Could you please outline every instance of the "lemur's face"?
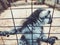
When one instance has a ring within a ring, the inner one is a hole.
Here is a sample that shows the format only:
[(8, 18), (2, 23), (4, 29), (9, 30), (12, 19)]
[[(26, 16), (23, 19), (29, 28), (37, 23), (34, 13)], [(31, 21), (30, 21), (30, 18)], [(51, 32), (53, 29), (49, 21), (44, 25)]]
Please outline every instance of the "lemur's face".
[(42, 23), (47, 24), (51, 24), (52, 22), (52, 18), (49, 10), (45, 10), (43, 11), (39, 14), (40, 20), (41, 18)]

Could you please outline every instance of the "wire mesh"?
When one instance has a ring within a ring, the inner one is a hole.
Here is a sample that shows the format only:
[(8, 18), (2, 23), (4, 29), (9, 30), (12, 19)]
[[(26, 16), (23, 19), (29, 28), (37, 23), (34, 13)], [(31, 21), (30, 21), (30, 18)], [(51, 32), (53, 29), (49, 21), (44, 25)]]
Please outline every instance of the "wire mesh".
[[(12, 8), (10, 7), (9, 11), (10, 9), (11, 13), (12, 18), (0, 18), (0, 20), (3, 20), (12, 19), (13, 23), (13, 26), (0, 26), (1, 28), (5, 27), (3, 28), (10, 27), (14, 27), (14, 28), (16, 32), (16, 27), (23, 27), (21, 26), (16, 26), (15, 23), (15, 19), (29, 19), (27, 18), (14, 18), (12, 10), (23, 9), (31, 9), (31, 14), (33, 11), (33, 9), (38, 9), (36, 6), (35, 8), (33, 7), (34, 5), (32, 1), (34, 0), (31, 0), (31, 7), (29, 8)], [(50, 35), (51, 34), (60, 34), (60, 33), (51, 33), (51, 27), (60, 27), (60, 26), (52, 26), (52, 24), (49, 25), (51, 26), (43, 26), (45, 27), (49, 27), (49, 32), (48, 33), (44, 33), (44, 34), (48, 34), (48, 39)], [(17, 45), (19, 45), (18, 42), (18, 37), (16, 33), (16, 39), (4, 39), (1, 37), (3, 44), (1, 45), (8, 45), (4, 43), (4, 40), (17, 40)], [(52, 20), (55, 19), (59, 18), (58, 19), (60, 18), (60, 17), (53, 17), (55, 8), (56, 3), (55, 5), (54, 3), (54, 6), (52, 14)], [(32, 40), (31, 38), (32, 42), (32, 45), (33, 45), (33, 39), (34, 41), (33, 37), (33, 33), (32, 35)], [(32, 27), (32, 31), (33, 31), (33, 27), (31, 26), (29, 27)], [(39, 27), (41, 26), (37, 26), (35, 27)], [(36, 33), (34, 34), (38, 34), (40, 33)], [(43, 7), (46, 8), (48, 7)], [(29, 39), (28, 38), (28, 40), (29, 40)], [(59, 40), (60, 40), (60, 39), (59, 38)], [(48, 44), (47, 43), (47, 45), (48, 45)]]

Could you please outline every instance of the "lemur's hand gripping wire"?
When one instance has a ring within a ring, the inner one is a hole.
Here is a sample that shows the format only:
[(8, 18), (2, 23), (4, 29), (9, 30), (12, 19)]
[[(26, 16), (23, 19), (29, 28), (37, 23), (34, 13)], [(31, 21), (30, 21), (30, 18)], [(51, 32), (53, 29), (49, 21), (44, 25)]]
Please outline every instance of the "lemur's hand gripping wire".
[(49, 45), (54, 45), (55, 41), (59, 39), (57, 38), (59, 37), (53, 36), (49, 37), (48, 39), (44, 40), (45, 42), (51, 44)]
[(48, 42), (52, 45), (54, 45), (55, 41), (58, 40), (58, 37), (53, 36), (49, 38)]
[(54, 45), (55, 41), (59, 39), (57, 38), (59, 37), (54, 36), (50, 37), (46, 39), (40, 38), (42, 39), (37, 39), (37, 42), (41, 41), (44, 42), (51, 44), (49, 45)]

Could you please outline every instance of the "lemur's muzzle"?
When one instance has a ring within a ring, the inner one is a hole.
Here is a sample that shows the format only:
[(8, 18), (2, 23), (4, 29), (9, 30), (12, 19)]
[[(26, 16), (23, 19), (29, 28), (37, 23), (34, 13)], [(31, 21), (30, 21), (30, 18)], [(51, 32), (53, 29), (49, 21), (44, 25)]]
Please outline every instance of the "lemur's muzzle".
[[(51, 24), (52, 22), (52, 17), (50, 15), (48, 24)], [(48, 14), (50, 14), (50, 11), (48, 11)]]
[(50, 14), (50, 11), (48, 11), (48, 14)]

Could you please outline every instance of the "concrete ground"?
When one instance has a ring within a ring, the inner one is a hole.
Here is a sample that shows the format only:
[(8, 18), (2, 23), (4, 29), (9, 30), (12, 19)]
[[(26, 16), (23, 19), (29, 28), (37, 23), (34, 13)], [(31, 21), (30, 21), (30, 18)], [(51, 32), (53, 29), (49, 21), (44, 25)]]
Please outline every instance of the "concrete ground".
[[(32, 11), (32, 10), (28, 8), (31, 8), (31, 5), (22, 5), (20, 6), (13, 6), (11, 7), (13, 14), (14, 19), (15, 17), (14, 22), (15, 20), (15, 26), (21, 26), (26, 19), (16, 19), (19, 18), (24, 18), (29, 17)], [(9, 31), (15, 27), (12, 27), (10, 26), (14, 26), (11, 12), (10, 7), (2, 13), (0, 15), (0, 31)], [(60, 26), (59, 28), (60, 24), (60, 18), (56, 18), (59, 17), (60, 17), (60, 10), (59, 12), (56, 8), (54, 11), (53, 17), (56, 17), (54, 18), (53, 19), (52, 25), (53, 27), (52, 26), (51, 29), (50, 33), (60, 33)], [(0, 36), (0, 45), (5, 45), (3, 44), (8, 45), (17, 45), (17, 40), (13, 40), (14, 39), (16, 39), (16, 35), (11, 35), (11, 36), (8, 37)], [(48, 7), (49, 6), (43, 5), (34, 5), (32, 6), (36, 9), (33, 9), (33, 11), (39, 8), (45, 8), (49, 10), (51, 10), (51, 15), (53, 11), (53, 9)], [(46, 26), (50, 26), (49, 25), (45, 25), (46, 27), (44, 27), (44, 32), (47, 33), (49, 32), (49, 28), (51, 28)], [(50, 34), (50, 36), (55, 36), (59, 38), (60, 39), (60, 34)], [(60, 40), (59, 41), (58, 39), (54, 45), (59, 45), (60, 44)], [(18, 40), (20, 38), (22, 34), (17, 35), (18, 36)], [(47, 45), (47, 44), (42, 42), (42, 45)], [(16, 28), (20, 28), (18, 27), (16, 27)], [(48, 36), (48, 34), (45, 35)], [(3, 39), (7, 39), (7, 40), (5, 40)], [(12, 39), (10, 40), (8, 40), (8, 39)], [(25, 8), (27, 9), (24, 9)], [(6, 27), (5, 28), (5, 26), (6, 26)], [(56, 27), (54, 27), (54, 26), (55, 26)], [(57, 28), (57, 26), (58, 26), (58, 27)]]

